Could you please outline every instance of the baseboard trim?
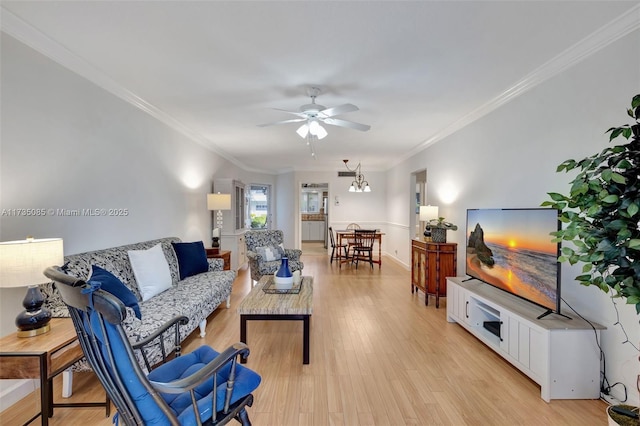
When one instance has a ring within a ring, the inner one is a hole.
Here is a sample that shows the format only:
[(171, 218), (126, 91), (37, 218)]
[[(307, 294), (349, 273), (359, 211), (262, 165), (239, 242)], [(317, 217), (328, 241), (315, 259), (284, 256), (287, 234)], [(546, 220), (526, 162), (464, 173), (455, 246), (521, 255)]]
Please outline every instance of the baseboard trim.
[(2, 412), (33, 392), (39, 387), (37, 380), (0, 380), (0, 412)]

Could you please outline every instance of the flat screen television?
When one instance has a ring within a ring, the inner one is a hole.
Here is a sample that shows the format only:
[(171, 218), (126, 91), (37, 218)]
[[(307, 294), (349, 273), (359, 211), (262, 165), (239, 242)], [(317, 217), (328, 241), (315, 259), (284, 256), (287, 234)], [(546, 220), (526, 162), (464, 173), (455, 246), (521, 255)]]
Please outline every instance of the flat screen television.
[(560, 253), (560, 244), (553, 242), (550, 233), (561, 229), (557, 209), (541, 208), (530, 208), (526, 209), (468, 209), (466, 228), (466, 275), (479, 280), (547, 309), (538, 318), (554, 312), (560, 314), (560, 266), (557, 259)]

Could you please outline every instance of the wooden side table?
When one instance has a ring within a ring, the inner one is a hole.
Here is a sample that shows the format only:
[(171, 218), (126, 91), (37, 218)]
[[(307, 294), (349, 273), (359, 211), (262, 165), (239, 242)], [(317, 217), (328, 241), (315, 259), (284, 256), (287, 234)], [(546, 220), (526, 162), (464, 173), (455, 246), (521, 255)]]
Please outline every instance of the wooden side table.
[(222, 258), (224, 262), (223, 270), (230, 270), (231, 256), (231, 251), (226, 250), (222, 250), (210, 248), (205, 248), (207, 258)]
[(0, 379), (39, 379), (40, 385), (41, 411), (31, 418), (26, 424), (30, 423), (40, 415), (43, 426), (48, 425), (48, 419), (53, 416), (53, 407), (105, 407), (107, 418), (110, 414), (110, 403), (108, 395), (105, 402), (85, 403), (53, 403), (53, 378), (84, 357), (81, 347), (77, 339), (76, 331), (70, 318), (53, 318), (50, 323), (51, 330), (44, 334), (32, 337), (24, 338), (17, 337), (17, 333), (13, 333), (0, 339)]

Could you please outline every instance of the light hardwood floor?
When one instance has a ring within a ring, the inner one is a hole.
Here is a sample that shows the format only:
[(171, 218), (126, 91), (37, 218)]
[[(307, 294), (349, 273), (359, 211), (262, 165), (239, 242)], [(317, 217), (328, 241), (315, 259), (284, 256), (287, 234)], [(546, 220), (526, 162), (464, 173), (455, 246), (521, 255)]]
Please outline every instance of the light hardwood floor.
[[(409, 283), (409, 272), (386, 257), (381, 269), (339, 267), (329, 264), (328, 256), (304, 255), (304, 274), (314, 276), (314, 308), (311, 324), (311, 352), (309, 365), (302, 365), (302, 322), (248, 322), (248, 337), (251, 353), (247, 365), (262, 375), (262, 383), (255, 393), (255, 402), (248, 412), (254, 425), (432, 425), (606, 425), (605, 403), (597, 400), (555, 400), (546, 404), (540, 397), (540, 387), (457, 325), (446, 323), (446, 298), (438, 310), (431, 304), (425, 308), (423, 294), (412, 295)], [(219, 349), (239, 340), (239, 319), (236, 306), (250, 290), (250, 281), (247, 271), (243, 269), (234, 283), (230, 309), (220, 308), (210, 316), (205, 339), (199, 338), (196, 333), (186, 341), (186, 353), (203, 343)], [(50, 425), (113, 425), (100, 408), (57, 408)], [(0, 414), (0, 425), (21, 424), (37, 411), (37, 397), (32, 395)], [(101, 400), (104, 394), (91, 373), (75, 375), (73, 400)], [(55, 400), (60, 402), (60, 379), (56, 378)]]

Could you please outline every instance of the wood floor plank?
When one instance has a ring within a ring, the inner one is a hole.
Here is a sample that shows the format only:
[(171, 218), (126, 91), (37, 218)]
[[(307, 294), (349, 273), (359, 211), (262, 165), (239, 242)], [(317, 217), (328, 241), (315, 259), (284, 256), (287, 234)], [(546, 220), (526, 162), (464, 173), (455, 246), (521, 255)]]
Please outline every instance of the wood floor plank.
[[(361, 264), (358, 269), (329, 263), (328, 256), (303, 254), (304, 274), (314, 276), (314, 311), (311, 321), (311, 357), (309, 365), (302, 365), (302, 327), (300, 321), (249, 321), (248, 326), (248, 343), (251, 350), (247, 366), (262, 375), (262, 383), (255, 393), (255, 403), (248, 411), (254, 426), (337, 425), (569, 425), (584, 426), (606, 424), (605, 403), (597, 400), (557, 400), (547, 403), (540, 399), (540, 387), (459, 326), (446, 322), (446, 298), (441, 299), (440, 309), (436, 309), (432, 300), (425, 306), (423, 293), (411, 293), (409, 271), (386, 257), (382, 269)], [(220, 307), (209, 317), (206, 336), (201, 338), (195, 333), (186, 340), (183, 350), (188, 353), (203, 343), (221, 349), (239, 340), (239, 317), (235, 308), (252, 288), (248, 270), (241, 270), (234, 284), (230, 309)], [(112, 426), (111, 419), (104, 418), (104, 410), (93, 408), (58, 408), (49, 423), (54, 426), (86, 424)], [(0, 414), (0, 425), (20, 425), (38, 410), (37, 396), (32, 394)], [(105, 395), (92, 373), (75, 374), (73, 401), (97, 401)], [(61, 400), (61, 381), (59, 377), (53, 382), (56, 401)]]

